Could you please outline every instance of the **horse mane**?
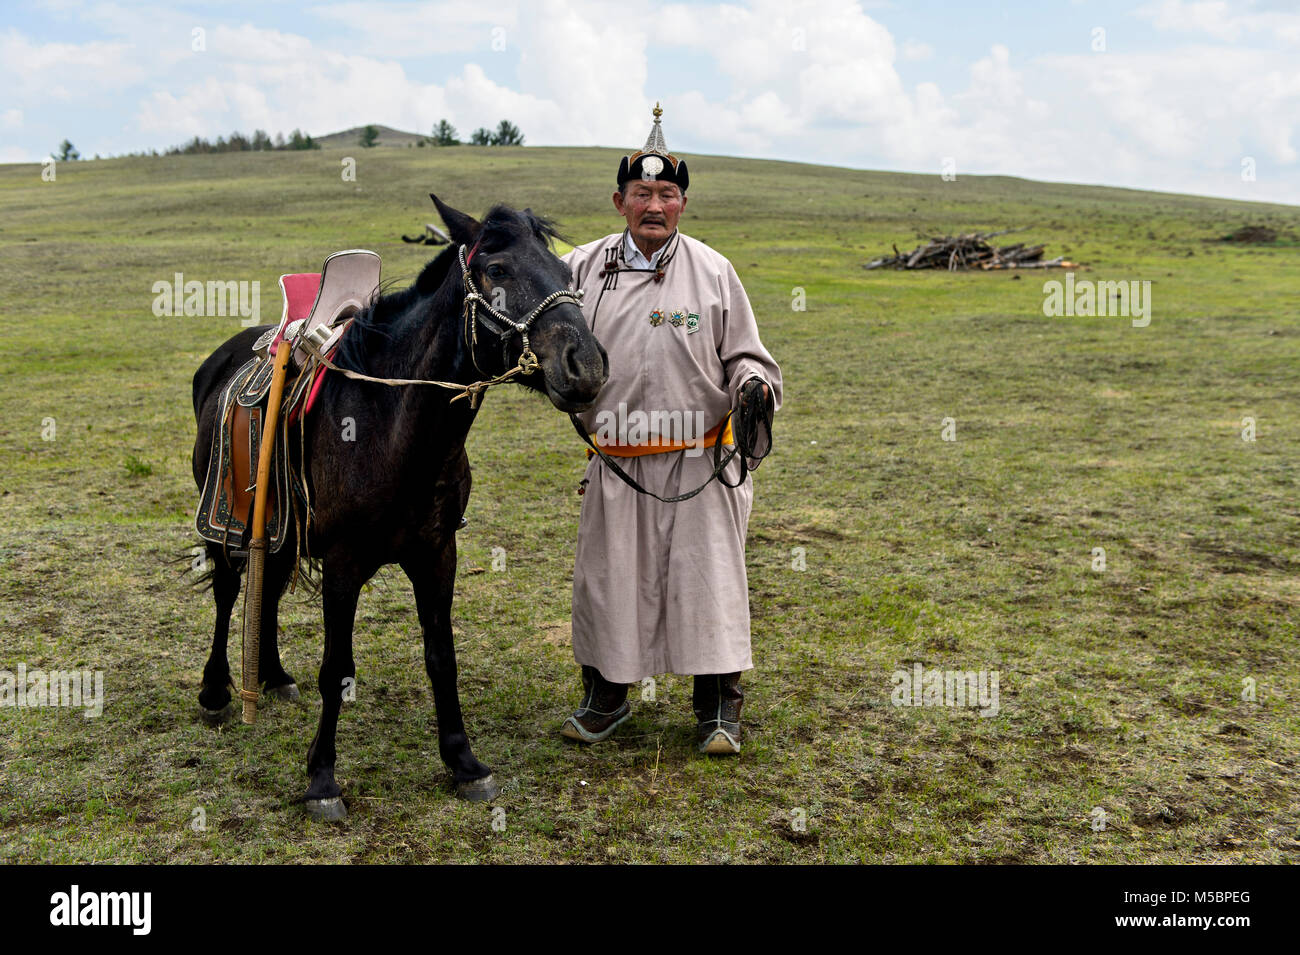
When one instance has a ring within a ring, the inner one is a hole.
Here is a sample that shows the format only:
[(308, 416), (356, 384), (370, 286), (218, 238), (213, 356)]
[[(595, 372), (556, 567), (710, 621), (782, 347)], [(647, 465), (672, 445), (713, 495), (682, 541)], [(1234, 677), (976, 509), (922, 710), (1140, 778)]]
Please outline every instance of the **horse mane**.
[[(377, 290), (369, 305), (357, 315), (340, 343), (335, 362), (341, 367), (364, 372), (367, 354), (378, 342), (391, 338), (389, 327), (393, 319), (403, 313), (415, 300), (436, 294), (458, 261), (458, 244), (453, 242), (423, 268), (413, 285), (390, 293), (387, 283)], [(550, 248), (554, 239), (564, 239), (552, 219), (533, 213), (531, 209), (517, 210), (503, 204), (495, 204), (482, 221), (476, 244), (479, 252), (490, 253), (507, 247), (524, 235), (531, 234)]]
[(492, 206), (484, 219), (476, 241), (481, 252), (494, 252), (506, 247), (523, 233), (531, 233), (550, 248), (553, 239), (564, 239), (553, 220), (533, 213), (531, 209), (516, 210), (502, 204)]

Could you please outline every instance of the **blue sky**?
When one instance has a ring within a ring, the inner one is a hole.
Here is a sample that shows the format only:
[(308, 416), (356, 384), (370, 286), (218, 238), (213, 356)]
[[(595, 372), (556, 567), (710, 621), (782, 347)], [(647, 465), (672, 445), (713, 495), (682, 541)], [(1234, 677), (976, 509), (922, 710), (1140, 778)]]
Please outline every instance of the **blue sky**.
[(66, 136), (87, 156), (166, 147), (198, 134), (211, 138), (234, 129), (326, 133), (372, 121), (419, 132), (446, 116), (463, 132), (510, 117), (532, 143), (636, 147), (644, 138), (651, 103), (662, 100), (667, 141), (674, 152), (744, 155), (937, 174), (949, 159), (958, 175), (989, 173), (1300, 203), (1300, 3), (1253, 0), (1155, 0), (1133, 3), (1057, 0), (971, 4), (753, 0), (729, 3), (459, 2), (109, 3), (50, 0), (6, 7), (0, 15), (0, 161), (37, 161)]

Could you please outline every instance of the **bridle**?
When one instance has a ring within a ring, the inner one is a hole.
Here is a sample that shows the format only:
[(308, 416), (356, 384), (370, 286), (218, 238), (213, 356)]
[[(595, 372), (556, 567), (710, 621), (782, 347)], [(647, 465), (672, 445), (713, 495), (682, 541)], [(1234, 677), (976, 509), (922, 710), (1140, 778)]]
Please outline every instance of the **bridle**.
[(581, 307), (583, 292), (564, 289), (551, 293), (535, 306), (522, 321), (516, 321), (493, 306), (481, 293), (475, 284), (469, 270), (469, 262), (478, 248), (477, 242), (467, 253), (464, 243), (459, 246), (458, 255), (465, 292), (462, 308), (463, 320), (463, 339), (469, 350), (474, 366), (481, 376), (489, 374), (479, 366), (475, 352), (477, 345), (477, 328), (480, 323), (501, 340), (503, 365), (507, 365), (511, 337), (517, 332), (522, 335), (523, 347), (517, 363), (500, 375), (468, 384), (421, 379), (392, 379), (376, 377), (336, 366), (319, 348), (318, 343), (308, 340), (302, 342), (307, 351), (327, 368), (352, 379), (393, 386), (432, 385), (459, 391), (450, 401), (468, 397), (471, 409), (478, 409), (484, 391), (490, 386), (502, 383), (517, 375), (533, 374), (539, 367), (538, 361), (530, 346), (528, 332), (536, 318), (564, 300)]
[(474, 282), (468, 264), (479, 247), (477, 242), (467, 254), (465, 245), (460, 245), (458, 253), (465, 293), (462, 309), (465, 343), (468, 347), (476, 370), (483, 375), (488, 374), (479, 367), (476, 356), (477, 340), (477, 328), (480, 323), (499, 338), (502, 346), (502, 364), (508, 364), (508, 351), (510, 339), (515, 331), (521, 334), (523, 347), (516, 366), (519, 374), (528, 375), (538, 368), (537, 359), (530, 346), (528, 334), (530, 326), (538, 316), (561, 302), (567, 301), (581, 307), (584, 291), (558, 290), (547, 296), (532, 309), (522, 321), (516, 321), (493, 306), (480, 292)]

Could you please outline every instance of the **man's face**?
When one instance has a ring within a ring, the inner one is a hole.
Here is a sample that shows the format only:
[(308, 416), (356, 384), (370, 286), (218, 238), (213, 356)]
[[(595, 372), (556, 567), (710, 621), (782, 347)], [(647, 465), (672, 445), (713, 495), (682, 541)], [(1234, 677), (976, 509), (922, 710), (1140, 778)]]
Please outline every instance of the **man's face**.
[(662, 244), (675, 230), (686, 203), (686, 198), (675, 183), (655, 181), (635, 180), (626, 184), (626, 196), (621, 192), (614, 192), (613, 199), (616, 209), (626, 220), (633, 238), (643, 245), (655, 248)]

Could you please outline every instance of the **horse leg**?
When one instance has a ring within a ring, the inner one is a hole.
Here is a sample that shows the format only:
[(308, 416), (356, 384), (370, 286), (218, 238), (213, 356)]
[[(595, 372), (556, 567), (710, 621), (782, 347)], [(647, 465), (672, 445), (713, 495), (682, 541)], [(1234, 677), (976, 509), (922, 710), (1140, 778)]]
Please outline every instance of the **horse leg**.
[(259, 655), (259, 680), (264, 686), (267, 695), (281, 700), (296, 701), (300, 699), (300, 693), (294, 678), (283, 669), (278, 646), (278, 606), (293, 571), (294, 556), (291, 545), (293, 541), (287, 541), (278, 555), (270, 555), (265, 565)]
[(315, 819), (329, 821), (345, 818), (347, 814), (335, 776), (337, 723), (344, 691), (344, 680), (356, 677), (352, 643), (355, 614), (361, 587), (374, 573), (375, 567), (363, 567), (344, 546), (325, 555), (322, 570), (322, 589), (325, 639), (323, 656), (318, 680), (322, 709), (317, 733), (308, 752), (309, 787), (304, 798), (308, 812)]
[(457, 797), (476, 802), (493, 800), (501, 793), (488, 768), (474, 757), (464, 727), (457, 686), (457, 669), (450, 617), (456, 569), (456, 545), (453, 537), (441, 554), (404, 561), (400, 564), (412, 582), (424, 639), (426, 669), (434, 691), (441, 757), (453, 776)]
[(216, 726), (227, 721), (235, 715), (230, 690), (232, 684), (227, 652), (231, 614), (240, 589), (240, 571), (231, 565), (221, 547), (208, 543), (207, 548), (207, 559), (212, 568), (212, 589), (216, 605), (216, 620), (211, 651), (204, 669), (199, 699), (201, 709), (200, 714), (205, 723)]

